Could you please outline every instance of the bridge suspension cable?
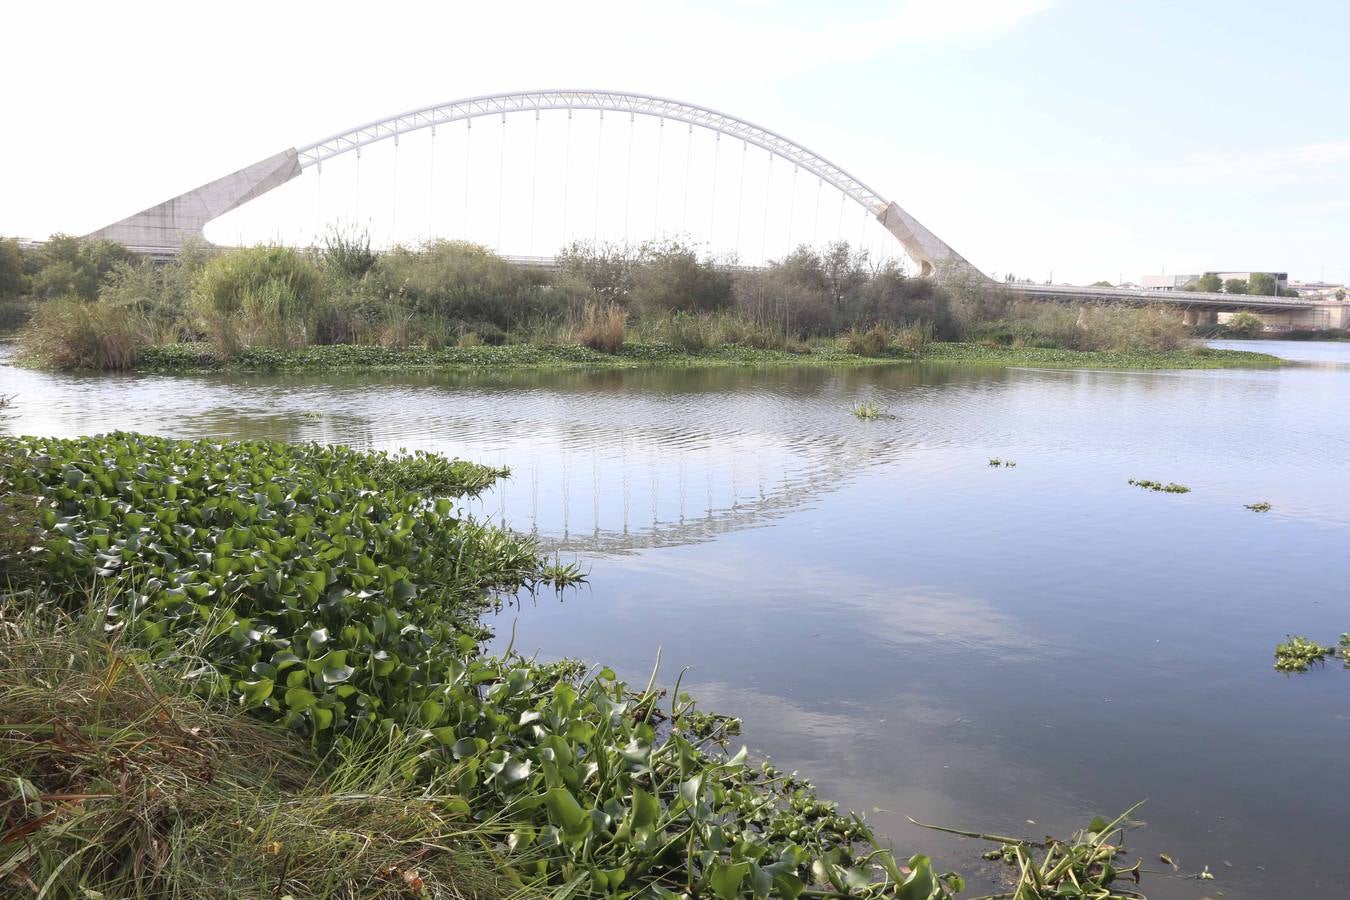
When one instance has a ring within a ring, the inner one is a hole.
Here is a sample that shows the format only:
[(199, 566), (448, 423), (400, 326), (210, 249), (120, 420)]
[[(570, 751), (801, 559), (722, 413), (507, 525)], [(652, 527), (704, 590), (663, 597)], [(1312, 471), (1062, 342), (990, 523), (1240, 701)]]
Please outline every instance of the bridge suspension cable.
[(664, 141), (664, 129), (665, 121), (663, 117), (659, 120), (657, 140), (657, 154), (655, 176), (654, 205), (652, 235), (654, 240), (657, 236), (659, 228), (660, 214), (661, 187), (662, 160)]
[(714, 138), (713, 155), (712, 184), (709, 209), (709, 233), (710, 237), (715, 235), (717, 218), (716, 217), (718, 181), (718, 171), (720, 159), (720, 133), (715, 133)]
[(531, 179), (529, 229), (529, 253), (533, 256), (535, 247), (536, 198), (537, 194), (539, 133), (541, 112), (536, 109), (531, 160)]
[(693, 125), (689, 124), (686, 137), (683, 194), (682, 192), (681, 232), (685, 232), (687, 228), (688, 205), (690, 172), (692, 159), (693, 137)]
[(735, 252), (739, 257), (744, 205), (744, 193), (745, 171), (748, 152), (748, 143), (743, 140), (739, 180), (738, 185), (738, 204), (735, 247)]
[(762, 228), (760, 247), (760, 260), (766, 259), (766, 245), (769, 214), (769, 205), (768, 200), (772, 195), (773, 169), (773, 155), (770, 154), (767, 168), (766, 185), (764, 194)]
[(596, 244), (598, 240), (601, 199), (601, 188), (604, 181), (601, 177), (604, 142), (604, 109), (599, 112), (599, 121), (597, 132), (596, 178), (594, 207), (593, 214), (593, 226), (592, 245)]
[(631, 200), (632, 163), (635, 114), (630, 113), (626, 159), (625, 187), (624, 194), (625, 203), (624, 212), (624, 236), (627, 237), (629, 233), (629, 223)]
[(471, 140), (472, 134), (472, 120), (467, 120), (465, 133), (464, 174), (462, 233), (469, 233), (470, 211), (470, 178), (472, 166)]
[(500, 252), (502, 248), (502, 233), (504, 205), (504, 182), (507, 118), (505, 113), (502, 113), (499, 137), (498, 174), (498, 200), (496, 249)]
[(569, 108), (567, 116), (567, 121), (564, 154), (563, 191), (562, 228), (564, 243), (568, 232), (568, 211), (570, 163), (572, 136), (572, 112)]

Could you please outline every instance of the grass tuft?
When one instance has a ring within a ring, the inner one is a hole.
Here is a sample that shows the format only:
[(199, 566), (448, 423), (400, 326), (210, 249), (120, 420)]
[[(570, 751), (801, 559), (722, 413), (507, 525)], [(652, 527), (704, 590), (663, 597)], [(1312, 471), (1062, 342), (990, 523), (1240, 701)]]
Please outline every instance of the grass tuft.
[(348, 744), (320, 758), (292, 734), (186, 692), (184, 680), (154, 667), (103, 629), (103, 611), (93, 607), (79, 620), (29, 609), (0, 616), (0, 893), (6, 896), (226, 898), (248, 896), (358, 898), (504, 897), (516, 893), (503, 862), (488, 851), (505, 837), (489, 822), (474, 822), (446, 777), (422, 783), (413, 780), (420, 748), (409, 744)]
[(881, 419), (894, 418), (885, 407), (872, 400), (864, 400), (852, 406), (851, 411), (854, 416), (860, 419), (869, 421)]
[(623, 348), (625, 333), (626, 313), (620, 305), (612, 303), (604, 304), (593, 302), (585, 306), (577, 338), (582, 345), (593, 350), (610, 354), (616, 353)]

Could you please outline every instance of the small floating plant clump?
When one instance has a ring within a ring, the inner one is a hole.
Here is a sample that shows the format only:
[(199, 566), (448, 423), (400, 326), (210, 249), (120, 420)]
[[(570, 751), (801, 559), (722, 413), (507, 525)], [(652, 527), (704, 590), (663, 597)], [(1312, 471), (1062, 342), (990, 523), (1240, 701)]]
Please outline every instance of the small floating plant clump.
[(1189, 493), (1191, 489), (1187, 486), (1176, 483), (1170, 483), (1164, 484), (1157, 481), (1145, 479), (1135, 479), (1131, 478), (1128, 484), (1152, 491), (1179, 494)]
[[(1301, 636), (1289, 636), (1287, 641), (1276, 646), (1275, 651), (1275, 668), (1280, 671), (1289, 672), (1306, 672), (1313, 664), (1322, 662), (1325, 658), (1335, 653), (1335, 647), (1322, 645), (1308, 638)], [(1350, 635), (1342, 635), (1342, 649), (1347, 646)]]
[(1257, 503), (1247, 504), (1246, 503), (1245, 508), (1256, 512), (1268, 512), (1273, 506), (1268, 502), (1262, 501)]
[(1345, 668), (1350, 668), (1350, 633), (1342, 633), (1337, 646), (1322, 645), (1308, 638), (1301, 636), (1289, 636), (1287, 641), (1276, 646), (1275, 651), (1275, 668), (1280, 671), (1294, 673), (1306, 672), (1315, 664), (1321, 663), (1328, 657), (1339, 656)]
[[(1040, 841), (960, 830), (910, 821), (922, 827), (995, 843), (1001, 846), (982, 854), (985, 859), (1001, 861), (1018, 870), (1015, 889), (978, 899), (1039, 900), (1055, 897), (1071, 897), (1083, 900), (1145, 900), (1145, 895), (1132, 886), (1141, 882), (1142, 860), (1126, 866), (1122, 858), (1128, 853), (1123, 843), (1124, 827), (1137, 805), (1109, 823), (1098, 816), (1085, 828), (1063, 841), (1048, 837)], [(1201, 873), (1185, 876), (1199, 880), (1213, 880), (1207, 867)]]
[(989, 459), (988, 464), (991, 467), (997, 467), (1012, 468), (1017, 466), (1016, 461), (1010, 460), (1004, 460), (996, 457)]
[(871, 400), (865, 400), (851, 407), (851, 411), (855, 417), (864, 420), (873, 420), (894, 418), (885, 407)]

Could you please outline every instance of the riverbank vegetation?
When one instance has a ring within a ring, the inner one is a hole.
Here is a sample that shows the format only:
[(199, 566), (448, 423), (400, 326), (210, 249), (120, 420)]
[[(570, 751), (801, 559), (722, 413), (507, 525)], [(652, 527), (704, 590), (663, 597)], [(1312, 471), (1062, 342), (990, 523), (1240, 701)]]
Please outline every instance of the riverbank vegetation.
[(477, 245), (443, 240), (376, 253), (362, 234), (331, 234), (322, 247), (304, 250), (266, 245), (227, 251), (192, 246), (170, 262), (141, 259), (114, 245), (59, 236), (36, 250), (6, 244), (10, 277), (0, 277), (0, 291), (30, 319), (20, 334), (25, 352), (40, 364), (63, 369), (254, 368), (265, 357), (278, 369), (384, 366), (529, 364), (523, 358), (479, 348), (526, 348), (570, 365), (631, 365), (683, 357), (695, 362), (795, 363), (814, 358), (832, 361), (939, 359), (957, 362), (1167, 368), (1270, 364), (1274, 359), (1231, 353), (1192, 358), (1184, 348), (1188, 333), (1178, 316), (1164, 309), (1072, 306), (1019, 300), (1002, 285), (946, 285), (908, 276), (895, 264), (878, 265), (843, 242), (821, 249), (803, 247), (761, 269), (736, 268), (677, 241), (650, 242), (634, 248), (574, 244), (560, 253), (556, 270), (517, 265)]
[(81, 439), (0, 438), (0, 494), (19, 515), (3, 559), (9, 591), (0, 643), (0, 740), (6, 744), (0, 878), (7, 892), (95, 891), (107, 896), (506, 896), (896, 897), (941, 900), (962, 887), (959, 876), (937, 875), (923, 855), (900, 864), (861, 821), (818, 799), (809, 783), (733, 748), (738, 721), (702, 712), (680, 688), (630, 687), (608, 669), (485, 653), (479, 614), (522, 586), (563, 586), (578, 579), (576, 568), (547, 562), (530, 540), (462, 514), (454, 499), (501, 474), (434, 457), (371, 455), (340, 448), (264, 442), (177, 441), (121, 433)]

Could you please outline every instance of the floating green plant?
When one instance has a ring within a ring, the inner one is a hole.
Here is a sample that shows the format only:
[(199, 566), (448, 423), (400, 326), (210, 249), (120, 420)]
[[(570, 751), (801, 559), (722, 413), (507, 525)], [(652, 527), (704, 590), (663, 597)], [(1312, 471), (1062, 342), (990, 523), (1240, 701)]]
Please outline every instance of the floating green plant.
[[(1047, 900), (1072, 897), (1081, 900), (1145, 900), (1145, 895), (1132, 887), (1123, 886), (1125, 882), (1140, 883), (1142, 860), (1126, 866), (1118, 862), (1127, 852), (1123, 842), (1124, 825), (1140, 803), (1110, 822), (1099, 817), (1064, 841), (1048, 837), (1041, 841), (967, 831), (921, 823), (911, 818), (911, 822), (925, 828), (996, 843), (1000, 846), (983, 854), (986, 859), (1002, 861), (1017, 870), (1017, 882), (1012, 890), (982, 897), (975, 900)], [(1208, 870), (1194, 877), (1208, 880)], [(1109, 839), (1118, 834), (1114, 843)]]
[(1247, 509), (1258, 512), (1268, 512), (1273, 506), (1268, 502), (1264, 501), (1245, 505)]
[(1164, 484), (1157, 481), (1145, 479), (1132, 479), (1129, 480), (1129, 484), (1145, 489), (1156, 492), (1163, 492), (1177, 494), (1189, 493), (1191, 489), (1187, 486), (1176, 483), (1170, 483)]
[[(1308, 638), (1301, 636), (1289, 636), (1287, 641), (1276, 646), (1275, 651), (1275, 669), (1285, 672), (1306, 672), (1313, 664), (1321, 662), (1327, 657), (1336, 652), (1336, 648), (1322, 645)], [(1343, 659), (1350, 646), (1350, 634), (1342, 634), (1341, 644)]]
[(871, 400), (866, 400), (852, 406), (851, 410), (854, 416), (860, 419), (867, 420), (874, 420), (886, 418), (894, 418), (886, 408)]
[(1017, 466), (1016, 461), (1010, 460), (1005, 460), (995, 457), (997, 458), (990, 458), (987, 464), (991, 467), (1001, 467), (1012, 468)]

